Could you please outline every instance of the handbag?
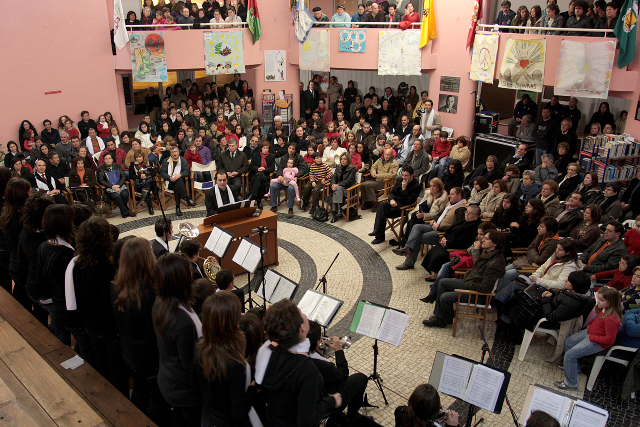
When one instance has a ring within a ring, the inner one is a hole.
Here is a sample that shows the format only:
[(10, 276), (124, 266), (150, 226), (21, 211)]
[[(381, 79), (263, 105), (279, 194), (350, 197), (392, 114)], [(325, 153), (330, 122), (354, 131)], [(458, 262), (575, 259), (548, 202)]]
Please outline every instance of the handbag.
[(328, 213), (326, 209), (319, 207), (314, 211), (313, 216), (312, 216), (314, 220), (321, 222), (326, 222), (328, 219)]

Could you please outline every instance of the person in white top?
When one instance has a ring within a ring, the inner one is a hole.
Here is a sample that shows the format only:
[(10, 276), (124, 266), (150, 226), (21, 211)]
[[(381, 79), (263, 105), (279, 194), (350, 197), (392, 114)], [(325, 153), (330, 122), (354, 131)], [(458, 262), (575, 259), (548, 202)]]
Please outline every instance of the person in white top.
[[(238, 16), (236, 15), (236, 11), (234, 7), (229, 7), (227, 11), (228, 16), (225, 20), (226, 23), (233, 23), (235, 22), (242, 23), (242, 19)], [(228, 27), (237, 27), (240, 25), (231, 25)]]
[[(220, 13), (219, 9), (215, 9), (214, 12), (214, 16), (210, 21), (211, 24), (223, 24), (225, 21), (222, 17)], [(211, 28), (221, 28), (224, 26), (220, 25), (211, 25)]]

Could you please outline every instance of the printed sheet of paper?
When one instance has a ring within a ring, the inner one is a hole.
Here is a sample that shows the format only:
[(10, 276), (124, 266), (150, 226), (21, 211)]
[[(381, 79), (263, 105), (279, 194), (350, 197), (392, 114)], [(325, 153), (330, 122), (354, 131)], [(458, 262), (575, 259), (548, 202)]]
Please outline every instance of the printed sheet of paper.
[(168, 82), (168, 77), (165, 47), (164, 33), (160, 32), (152, 32), (150, 33), (131, 33), (129, 37), (131, 54), (133, 82)]
[(299, 51), (299, 66), (300, 70), (319, 71), (330, 72), (330, 35), (329, 30), (314, 29), (313, 31), (310, 31), (308, 36), (304, 42), (300, 44)]
[(276, 289), (281, 278), (280, 276), (271, 270), (267, 270), (265, 274), (264, 279), (260, 284), (256, 293), (259, 297), (263, 298), (263, 287), (265, 288), (264, 290), (265, 300), (271, 302), (272, 295)]
[(546, 39), (531, 39), (529, 40), (508, 38), (505, 47), (505, 52), (500, 70), (499, 79), (499, 87), (503, 88), (541, 92), (543, 88), (545, 59), (546, 51)]
[(499, 41), (499, 34), (476, 34), (473, 49), (470, 71), (470, 80), (478, 81), (493, 84), (494, 74)]
[(505, 377), (503, 373), (487, 367), (483, 365), (477, 364), (474, 368), (464, 399), (467, 402), (486, 410), (493, 412), (495, 408), (501, 389)]
[(571, 405), (571, 399), (563, 397), (555, 393), (543, 389), (535, 388), (525, 419), (528, 419), (533, 411), (540, 410), (545, 412), (554, 417), (558, 422), (562, 423)]
[(271, 82), (278, 81), (286, 81), (286, 50), (267, 50), (264, 52), (265, 62), (265, 81)]
[(362, 313), (356, 333), (364, 335), (371, 338), (377, 338), (379, 329), (385, 313), (385, 308), (379, 307), (369, 304), (365, 304)]
[(311, 315), (309, 319), (317, 322), (322, 326), (326, 326), (340, 306), (341, 302), (335, 299), (325, 296), (323, 296), (315, 308)]
[(232, 259), (232, 261), (241, 266), (246, 270), (252, 273), (254, 273), (261, 259), (260, 254), (260, 248), (248, 240), (243, 238), (240, 243)]
[(378, 339), (396, 346), (400, 345), (407, 325), (409, 320), (409, 315), (390, 309), (386, 311), (378, 336)]
[(308, 317), (310, 316), (315, 308), (318, 304), (321, 299), (322, 299), (323, 295), (317, 292), (310, 290), (308, 290), (298, 304), (298, 307), (302, 313), (303, 313)]
[(554, 94), (560, 96), (571, 96), (589, 98), (606, 99), (608, 95), (616, 47), (616, 41), (592, 42), (587, 43), (562, 40), (555, 81)]
[(278, 285), (275, 290), (272, 294), (269, 300), (270, 303), (274, 304), (283, 299), (290, 299), (292, 295), (296, 288), (296, 284), (290, 281), (284, 277), (280, 277), (280, 282), (279, 280)]
[(450, 396), (462, 399), (469, 380), (469, 376), (473, 367), (473, 363), (451, 356), (446, 355), (445, 358), (442, 369), (438, 391), (446, 394)]
[(583, 401), (579, 400), (574, 404), (568, 427), (604, 427), (606, 426), (609, 414), (606, 410), (587, 403)]
[(204, 246), (207, 249), (212, 252), (217, 256), (224, 257), (227, 249), (233, 238), (233, 235), (230, 234), (223, 231), (220, 227), (216, 226), (211, 232)]
[(420, 38), (420, 32), (416, 31), (386, 30), (379, 32), (378, 69), (378, 75), (421, 75), (421, 51), (419, 46)]
[(237, 31), (204, 31), (204, 52), (205, 56), (204, 63), (205, 73), (209, 75), (245, 73), (245, 64), (243, 42), (243, 30)]

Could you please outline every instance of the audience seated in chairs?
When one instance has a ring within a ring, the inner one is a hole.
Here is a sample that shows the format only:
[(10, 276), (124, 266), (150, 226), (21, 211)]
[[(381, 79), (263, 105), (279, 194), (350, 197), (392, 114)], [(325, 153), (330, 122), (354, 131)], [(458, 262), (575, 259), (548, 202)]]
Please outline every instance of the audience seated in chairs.
[(69, 178), (69, 186), (72, 190), (74, 196), (80, 202), (88, 205), (93, 208), (95, 204), (97, 196), (95, 189), (97, 182), (96, 174), (91, 168), (85, 168), (84, 158), (79, 158), (76, 163), (76, 167), (70, 171)]
[(384, 235), (386, 227), (386, 220), (389, 218), (396, 218), (400, 216), (402, 207), (415, 203), (421, 190), (421, 186), (414, 177), (413, 172), (413, 167), (409, 166), (403, 166), (402, 171), (402, 177), (397, 179), (396, 184), (389, 194), (388, 200), (378, 205), (373, 232), (368, 235), (376, 237), (371, 244), (378, 244), (385, 241)]
[(543, 203), (545, 208), (545, 213), (549, 216), (553, 215), (560, 206), (559, 199), (557, 195), (558, 187), (558, 183), (553, 180), (545, 180), (542, 184), (540, 193), (534, 198), (540, 199)]
[(464, 174), (462, 164), (458, 159), (453, 159), (446, 167), (446, 171), (443, 175), (442, 180), (444, 185), (445, 191), (449, 192), (452, 188), (457, 187), (461, 187), (463, 183), (464, 178)]
[(287, 218), (293, 217), (293, 206), (296, 200), (296, 186), (284, 185), (285, 177), (283, 174), (284, 169), (288, 167), (288, 159), (293, 161), (293, 167), (299, 170), (291, 180), (296, 183), (302, 177), (307, 174), (308, 170), (307, 164), (304, 159), (300, 154), (296, 154), (297, 148), (296, 144), (290, 144), (287, 148), (286, 154), (278, 159), (276, 156), (276, 163), (277, 167), (274, 175), (277, 182), (271, 182), (270, 187), (270, 203), (272, 212), (277, 212), (278, 192), (282, 189), (287, 189), (288, 197), (287, 207), (288, 211)]
[(157, 190), (157, 185), (155, 180), (156, 172), (155, 168), (150, 165), (147, 158), (141, 150), (136, 150), (134, 153), (134, 161), (129, 166), (129, 175), (134, 184), (133, 192), (139, 191), (141, 193), (141, 197), (140, 201), (146, 203), (150, 215), (154, 215), (154, 211), (151, 198), (152, 198), (154, 190)]
[(309, 174), (309, 180), (305, 185), (303, 189), (301, 210), (306, 211), (310, 204), (311, 208), (318, 206), (318, 202), (325, 188), (325, 184), (330, 182), (334, 172), (322, 161), (323, 157), (321, 153), (314, 153), (314, 163), (310, 165)]
[(170, 157), (164, 160), (160, 168), (160, 176), (165, 180), (164, 184), (166, 188), (174, 192), (176, 211), (176, 216), (182, 216), (180, 206), (180, 202), (183, 198), (189, 206), (193, 207), (197, 204), (189, 197), (184, 178), (190, 176), (190, 173), (187, 161), (180, 154), (178, 147), (172, 146), (170, 150)]
[(624, 231), (624, 227), (618, 221), (611, 221), (605, 228), (604, 235), (593, 244), (583, 251), (580, 260), (585, 264), (584, 271), (591, 274), (616, 269), (620, 260), (627, 252), (626, 248), (622, 239), (622, 235)]
[[(269, 188), (270, 176), (275, 170), (275, 159), (274, 155), (270, 153), (271, 145), (268, 141), (263, 141), (260, 145), (259, 149), (254, 150), (249, 165), (249, 200), (257, 200), (258, 209), (262, 209), (262, 198)], [(256, 137), (252, 137), (251, 144), (258, 140)]]
[(348, 189), (355, 184), (356, 171), (354, 166), (351, 163), (350, 155), (347, 153), (343, 153), (340, 158), (340, 163), (335, 169), (331, 178), (331, 184), (329, 188), (329, 195), (327, 198), (326, 203), (332, 207), (333, 214), (331, 222), (334, 223), (342, 216), (341, 211), (342, 204), (346, 198)]
[(503, 198), (506, 196), (508, 189), (507, 185), (504, 181), (500, 179), (496, 179), (492, 185), (492, 191), (487, 194), (480, 203), (480, 208), (482, 212), (482, 218), (491, 218), (499, 206), (501, 206)]
[(375, 161), (370, 170), (371, 179), (362, 183), (361, 188), (362, 199), (363, 205), (363, 209), (367, 209), (371, 208), (372, 211), (377, 210), (378, 204), (378, 198), (375, 193), (384, 188), (384, 183), (386, 179), (393, 178), (397, 176), (399, 166), (397, 161), (393, 156), (393, 151), (390, 147), (384, 150), (382, 157)]
[(484, 177), (487, 181), (491, 183), (503, 177), (503, 174), (499, 167), (497, 158), (493, 155), (487, 157), (485, 164), (481, 165), (475, 169), (472, 173), (467, 176), (464, 181), (464, 188), (470, 192), (472, 190), (471, 185), (477, 177)]
[(46, 162), (39, 158), (35, 163), (35, 170), (33, 175), (31, 175), (31, 185), (32, 187), (44, 192), (48, 195), (54, 198), (55, 202), (59, 204), (69, 204), (62, 192), (65, 188), (65, 184), (58, 181), (46, 170)]

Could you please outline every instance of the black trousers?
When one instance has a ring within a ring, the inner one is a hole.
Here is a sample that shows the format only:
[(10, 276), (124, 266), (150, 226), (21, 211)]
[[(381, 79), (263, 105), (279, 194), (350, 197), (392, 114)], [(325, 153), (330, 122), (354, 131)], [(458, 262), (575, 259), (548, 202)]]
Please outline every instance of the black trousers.
[(264, 194), (268, 192), (269, 181), (269, 176), (261, 172), (259, 172), (254, 175), (250, 177), (250, 195), (253, 200), (260, 200), (263, 198)]
[(121, 392), (124, 396), (129, 397), (129, 370), (123, 358), (119, 336), (116, 334), (100, 335), (89, 332), (89, 337), (93, 345), (95, 353), (95, 362), (94, 367), (101, 375), (109, 380), (113, 386)]
[(232, 178), (228, 178), (228, 184), (231, 188), (234, 194), (239, 195), (241, 191), (242, 187), (242, 179), (241, 175), (238, 175)]
[(338, 391), (342, 396), (342, 406), (338, 410), (342, 412), (346, 406), (347, 409), (347, 416), (351, 418), (355, 417), (363, 404), (363, 398), (368, 382), (368, 377), (362, 373), (356, 373), (349, 376), (345, 382), (340, 385)]
[(129, 212), (128, 204), (129, 198), (128, 190), (124, 189), (118, 193), (112, 192), (106, 193), (110, 199), (117, 205), (120, 210), (121, 214), (124, 214)]
[(389, 201), (386, 201), (378, 205), (374, 226), (374, 231), (376, 238), (384, 239), (385, 230), (386, 226), (386, 218), (398, 218), (401, 214), (401, 209), (398, 207), (392, 207)]
[(187, 198), (188, 194), (184, 178), (181, 177), (174, 182), (169, 181), (169, 184), (168, 188), (174, 192), (176, 203), (181, 199)]
[(447, 250), (439, 244), (432, 247), (427, 253), (424, 258), (421, 265), (429, 272), (439, 272), (441, 268), (445, 263), (449, 262), (449, 255)]

